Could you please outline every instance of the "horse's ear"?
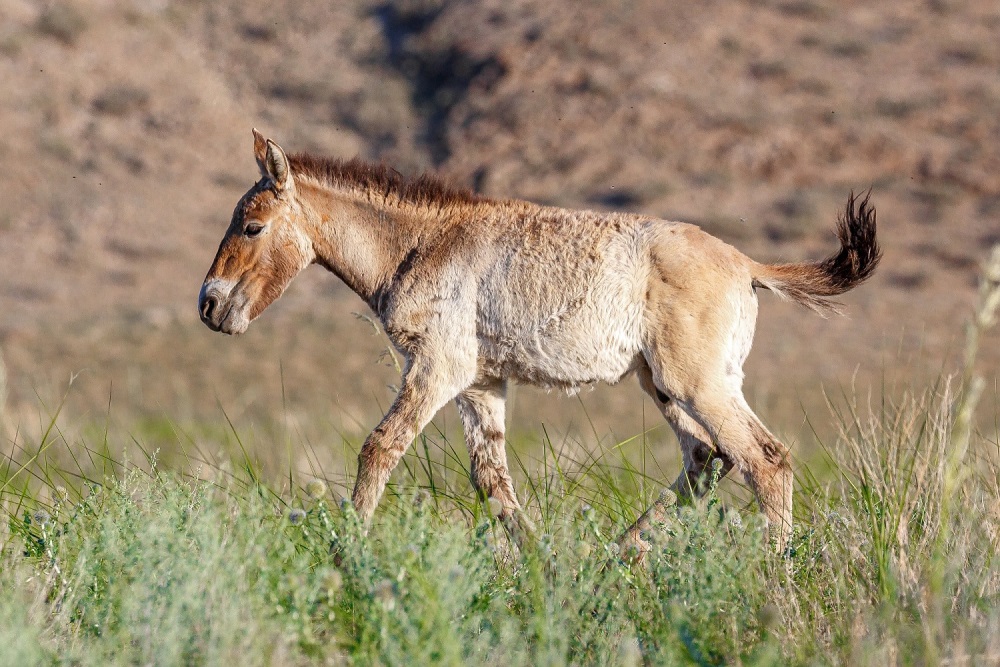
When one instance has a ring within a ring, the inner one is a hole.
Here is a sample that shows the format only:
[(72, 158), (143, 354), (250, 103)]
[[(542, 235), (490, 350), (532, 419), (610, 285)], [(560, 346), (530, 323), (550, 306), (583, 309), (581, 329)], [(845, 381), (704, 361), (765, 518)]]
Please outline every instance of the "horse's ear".
[(254, 128), (254, 149), (255, 157), (263, 177), (267, 178), (272, 182), (275, 189), (280, 192), (291, 189), (292, 182), (288, 160), (282, 148), (271, 140), (267, 139)]
[(276, 190), (280, 192), (291, 189), (292, 181), (288, 161), (283, 149), (271, 140), (267, 140), (267, 148), (265, 161), (267, 172), (271, 179)]
[(252, 131), (254, 139), (254, 152), (256, 161), (263, 177), (268, 177), (266, 165), (267, 139), (254, 127)]

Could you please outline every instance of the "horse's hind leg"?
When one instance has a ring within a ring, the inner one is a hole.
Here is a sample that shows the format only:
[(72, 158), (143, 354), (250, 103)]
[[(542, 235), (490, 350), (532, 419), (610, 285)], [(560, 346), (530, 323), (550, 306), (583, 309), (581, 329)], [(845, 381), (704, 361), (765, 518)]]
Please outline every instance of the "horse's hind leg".
[[(685, 449), (685, 469), (673, 487), (678, 496), (684, 496), (685, 489), (691, 489), (691, 496), (696, 497), (705, 490), (701, 462), (717, 457), (723, 461), (722, 474), (734, 467), (739, 469), (753, 492), (767, 520), (769, 533), (779, 550), (783, 549), (791, 532), (793, 477), (788, 449), (770, 433), (750, 409), (741, 393), (727, 395), (722, 391), (715, 393), (704, 391), (682, 407), (690, 422), (681, 418), (676, 420), (680, 428), (677, 437), (695, 441)], [(689, 451), (695, 455), (690, 458), (694, 466), (689, 465)]]
[(716, 449), (724, 458), (724, 468), (727, 461), (741, 472), (754, 494), (768, 522), (769, 533), (779, 549), (783, 549), (792, 528), (792, 492), (793, 478), (788, 449), (772, 435), (748, 406), (736, 380), (718, 369), (717, 365), (708, 364), (697, 382), (690, 383), (686, 386), (670, 376), (669, 367), (664, 367), (661, 377), (656, 377), (657, 371), (652, 371), (657, 385), (664, 383), (670, 396), (679, 395), (678, 404), (702, 429)]
[[(779, 548), (783, 548), (792, 526), (792, 472), (787, 448), (770, 433), (748, 406), (742, 392), (742, 366), (750, 348), (756, 316), (756, 299), (747, 280), (745, 286), (740, 276), (721, 275), (697, 289), (678, 292), (665, 283), (653, 285), (655, 307), (650, 314), (650, 335), (644, 354), (650, 372), (654, 393), (659, 390), (668, 405), (674, 403), (702, 430), (691, 430), (696, 441), (712, 445), (707, 451), (722, 454), (724, 469), (727, 462), (741, 472), (754, 493), (769, 523), (769, 532)], [(687, 421), (677, 419), (683, 433)], [(695, 453), (705, 449), (694, 446), (690, 450)], [(685, 466), (689, 482), (691, 470)]]
[[(653, 400), (677, 437), (682, 453), (684, 468), (670, 488), (681, 502), (703, 497), (709, 491), (709, 480), (712, 474), (717, 474), (720, 480), (734, 467), (732, 461), (714, 446), (709, 435), (702, 426), (683, 410), (679, 404), (657, 388), (653, 382), (651, 372), (648, 366), (644, 365), (637, 371), (641, 387)], [(720, 460), (721, 466), (718, 472), (714, 473), (712, 468), (714, 460)]]
[(520, 548), (524, 549), (533, 537), (534, 530), (529, 519), (525, 516), (517, 499), (508, 467), (505, 450), (504, 420), (506, 383), (499, 380), (476, 384), (462, 392), (455, 400), (463, 423), (471, 467), (472, 481), (478, 492), (486, 499), (493, 498), (501, 504), (498, 517)]
[(720, 449), (743, 474), (767, 519), (769, 533), (779, 550), (783, 550), (792, 529), (792, 501), (793, 479), (789, 449), (773, 436), (748, 406), (742, 393), (728, 394), (721, 392), (696, 397), (689, 406), (690, 413), (712, 434)]
[[(674, 500), (684, 503), (703, 497), (709, 490), (708, 482), (711, 475), (716, 474), (720, 480), (734, 467), (732, 461), (715, 447), (705, 429), (681, 408), (679, 404), (657, 388), (653, 382), (651, 370), (645, 364), (637, 371), (641, 387), (653, 400), (673, 430), (681, 447), (684, 467), (670, 489), (675, 495), (674, 499), (663, 493), (642, 516), (624, 532), (619, 541), (619, 546), (635, 560), (641, 560), (651, 547), (643, 534), (655, 529), (655, 524), (664, 522)], [(713, 460), (719, 460), (722, 466), (717, 473), (712, 470)]]

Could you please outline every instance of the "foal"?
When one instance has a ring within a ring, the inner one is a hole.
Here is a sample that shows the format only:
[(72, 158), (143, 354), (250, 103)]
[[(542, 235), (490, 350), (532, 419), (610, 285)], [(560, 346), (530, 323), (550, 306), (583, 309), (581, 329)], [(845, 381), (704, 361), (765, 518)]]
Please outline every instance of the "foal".
[(241, 334), (307, 265), (317, 263), (334, 273), (370, 305), (406, 362), (401, 388), (389, 411), (363, 444), (352, 501), (361, 520), (369, 521), (391, 473), (412, 441), (443, 405), (455, 399), (463, 422), (473, 481), (479, 492), (502, 503), (501, 518), (510, 527), (522, 516), (506, 461), (504, 434), (505, 393), (508, 380), (570, 390), (598, 381), (614, 384), (633, 372), (677, 434), (685, 466), (672, 488), (683, 497), (703, 494), (703, 472), (718, 458), (723, 474), (736, 467), (750, 485), (780, 548), (791, 530), (793, 478), (786, 447), (774, 437), (750, 409), (742, 393), (742, 367), (751, 346), (757, 312), (757, 288), (765, 288), (822, 312), (836, 310), (830, 299), (869, 278), (879, 261), (874, 207), (851, 196), (837, 227), (841, 250), (820, 263), (761, 265), (695, 226), (630, 214), (567, 210), (514, 200), (494, 200), (450, 188), (428, 176), (408, 180), (393, 170), (355, 160), (345, 162), (301, 154), (289, 155), (254, 129), (254, 151), (262, 178), (240, 200), (198, 297), (201, 319), (211, 330)]

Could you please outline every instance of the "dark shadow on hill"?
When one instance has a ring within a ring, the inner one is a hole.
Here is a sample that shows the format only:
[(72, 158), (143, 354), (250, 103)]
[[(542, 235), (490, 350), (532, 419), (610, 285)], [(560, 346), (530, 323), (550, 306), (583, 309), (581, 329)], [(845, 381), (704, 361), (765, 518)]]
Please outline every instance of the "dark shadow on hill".
[(418, 133), (420, 143), (424, 145), (436, 167), (449, 159), (451, 152), (447, 134), (452, 110), (475, 88), (488, 91), (505, 75), (506, 69), (494, 53), (475, 53), (466, 37), (434, 29), (436, 22), (451, 3), (431, 0), (417, 0), (406, 2), (385, 2), (373, 11), (379, 19), (389, 48), (389, 64), (400, 73), (411, 86), (412, 102), (423, 124)]

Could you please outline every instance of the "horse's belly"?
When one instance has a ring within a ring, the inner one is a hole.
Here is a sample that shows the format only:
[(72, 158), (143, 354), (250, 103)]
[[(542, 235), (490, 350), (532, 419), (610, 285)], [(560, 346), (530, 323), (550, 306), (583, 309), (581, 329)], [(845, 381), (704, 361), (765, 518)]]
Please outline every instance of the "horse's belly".
[(538, 385), (570, 389), (598, 381), (614, 383), (636, 368), (640, 359), (648, 270), (632, 236), (621, 234), (580, 244), (588, 238), (583, 234), (573, 252), (561, 247), (552, 249), (544, 259), (525, 252), (514, 253), (484, 276), (480, 284), (477, 318), (481, 365), (499, 375)]
[(640, 360), (641, 330), (641, 310), (638, 303), (631, 307), (619, 303), (607, 308), (584, 308), (571, 314), (555, 314), (527, 323), (522, 320), (509, 322), (507, 326), (480, 336), (480, 363), (486, 372), (545, 387), (572, 389), (596, 382), (615, 383), (637, 367)]

